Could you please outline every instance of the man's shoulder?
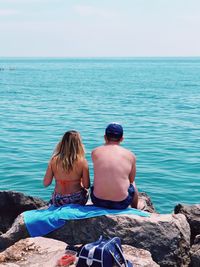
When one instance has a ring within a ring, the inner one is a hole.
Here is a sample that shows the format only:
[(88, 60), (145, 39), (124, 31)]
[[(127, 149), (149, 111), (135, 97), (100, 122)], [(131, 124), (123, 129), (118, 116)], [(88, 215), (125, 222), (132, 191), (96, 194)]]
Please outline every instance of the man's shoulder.
[(98, 153), (102, 150), (103, 150), (103, 147), (105, 146), (99, 146), (95, 147), (92, 151), (92, 155)]
[[(123, 155), (125, 155), (132, 159), (135, 159), (135, 154), (133, 153), (129, 150), (121, 146), (119, 146), (115, 147), (113, 149), (113, 147), (109, 149), (109, 151), (113, 151), (113, 153), (119, 153)], [(92, 155), (98, 154), (100, 153), (104, 153), (104, 151), (108, 151), (108, 147), (107, 147), (104, 145), (100, 146), (99, 146), (93, 149), (92, 151)]]
[(99, 152), (97, 151), (101, 151), (104, 147), (103, 144), (102, 146), (99, 146), (93, 149), (91, 153), (94, 154)]
[(91, 153), (91, 157), (93, 161), (100, 157), (101, 155), (102, 154), (103, 154), (102, 150), (102, 146), (100, 146), (95, 148), (94, 148)]
[(136, 157), (134, 153), (128, 149), (124, 148), (125, 147), (120, 147), (125, 154), (131, 158), (135, 160)]

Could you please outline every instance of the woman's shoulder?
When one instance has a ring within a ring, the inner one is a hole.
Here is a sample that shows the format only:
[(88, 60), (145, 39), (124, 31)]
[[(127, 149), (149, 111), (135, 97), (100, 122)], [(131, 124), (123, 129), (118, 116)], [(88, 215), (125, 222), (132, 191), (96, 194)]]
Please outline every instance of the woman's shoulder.
[(58, 157), (55, 155), (53, 155), (50, 160), (49, 163), (49, 164), (54, 165), (56, 164)]
[(78, 161), (78, 163), (82, 166), (87, 166), (88, 164), (87, 159), (84, 157), (80, 157)]

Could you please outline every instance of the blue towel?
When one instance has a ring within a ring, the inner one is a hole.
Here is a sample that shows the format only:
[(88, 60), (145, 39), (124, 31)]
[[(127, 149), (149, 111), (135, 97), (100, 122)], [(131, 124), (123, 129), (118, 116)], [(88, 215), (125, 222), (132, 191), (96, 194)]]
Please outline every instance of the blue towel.
[(129, 208), (122, 210), (116, 210), (97, 207), (93, 205), (89, 205), (83, 206), (75, 204), (69, 204), (59, 207), (51, 206), (47, 209), (43, 210), (35, 210), (25, 211), (23, 214), (25, 224), (29, 233), (31, 237), (42, 236), (47, 234), (61, 227), (65, 224), (66, 220), (77, 220), (106, 215), (124, 215), (122, 214), (131, 215), (137, 215), (149, 218), (150, 214), (137, 209)]

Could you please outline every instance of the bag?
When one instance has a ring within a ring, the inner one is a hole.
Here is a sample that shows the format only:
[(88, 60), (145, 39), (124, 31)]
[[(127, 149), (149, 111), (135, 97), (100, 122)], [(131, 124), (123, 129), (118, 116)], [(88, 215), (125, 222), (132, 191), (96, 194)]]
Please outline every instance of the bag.
[(110, 239), (109, 240), (105, 239), (104, 240), (102, 236), (96, 242), (90, 243), (83, 246), (80, 252), (78, 257), (78, 261), (76, 267), (110, 267), (114, 266), (114, 264), (120, 267), (124, 266), (125, 267), (133, 267), (132, 263), (126, 260), (125, 259), (122, 251), (120, 238), (119, 237), (115, 237)]

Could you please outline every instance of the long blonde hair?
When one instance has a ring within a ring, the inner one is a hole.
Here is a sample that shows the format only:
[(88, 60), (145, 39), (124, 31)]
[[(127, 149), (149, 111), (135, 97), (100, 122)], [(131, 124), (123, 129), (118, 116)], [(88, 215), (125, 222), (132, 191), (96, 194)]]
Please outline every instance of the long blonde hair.
[(83, 146), (79, 132), (73, 130), (67, 132), (63, 135), (62, 139), (58, 144), (56, 148), (53, 156), (57, 157), (56, 158), (56, 165), (58, 168), (58, 164), (61, 163), (64, 170), (68, 172), (72, 171), (74, 167), (74, 163), (79, 159), (84, 157), (85, 155), (84, 146)]

